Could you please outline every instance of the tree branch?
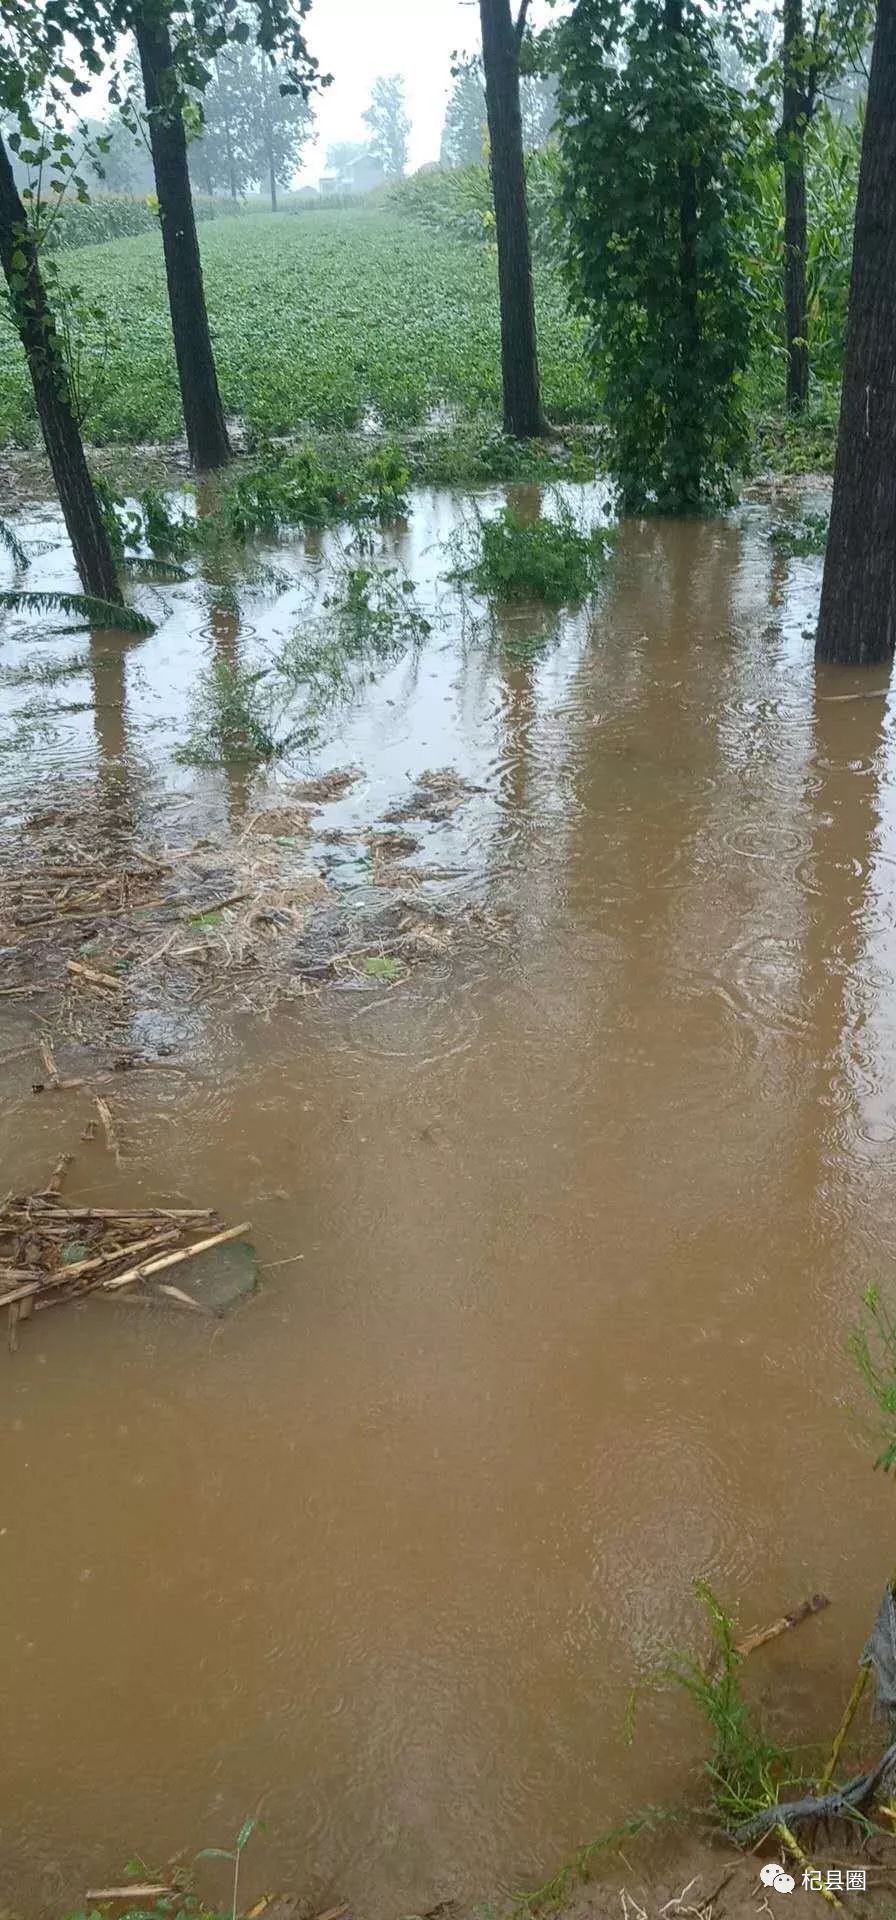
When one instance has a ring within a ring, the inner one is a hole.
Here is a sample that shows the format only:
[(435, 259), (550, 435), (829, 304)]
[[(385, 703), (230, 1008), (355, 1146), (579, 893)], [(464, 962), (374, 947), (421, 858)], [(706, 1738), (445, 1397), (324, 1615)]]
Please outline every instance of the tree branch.
[(521, 43), (525, 29), (530, 0), (520, 0), (520, 4), (518, 16), (515, 25), (515, 32), (518, 43)]

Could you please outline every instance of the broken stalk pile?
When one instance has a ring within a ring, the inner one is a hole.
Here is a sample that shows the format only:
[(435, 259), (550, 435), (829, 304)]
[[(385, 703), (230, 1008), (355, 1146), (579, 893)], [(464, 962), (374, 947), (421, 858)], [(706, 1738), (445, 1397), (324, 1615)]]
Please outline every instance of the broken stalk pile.
[(15, 1350), (17, 1325), (32, 1314), (100, 1290), (113, 1295), (140, 1285), (145, 1298), (157, 1293), (195, 1311), (203, 1311), (197, 1301), (161, 1276), (200, 1254), (245, 1236), (251, 1230), (248, 1221), (226, 1229), (212, 1210), (148, 1208), (134, 1210), (69, 1206), (62, 1201), (54, 1182), (41, 1193), (27, 1197), (9, 1196), (0, 1208), (0, 1308), (8, 1309), (10, 1349)]

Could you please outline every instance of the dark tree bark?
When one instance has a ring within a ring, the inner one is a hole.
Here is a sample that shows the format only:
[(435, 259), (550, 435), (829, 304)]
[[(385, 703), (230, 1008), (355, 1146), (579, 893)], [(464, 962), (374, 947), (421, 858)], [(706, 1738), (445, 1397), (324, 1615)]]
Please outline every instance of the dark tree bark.
[(480, 0), (480, 10), (498, 260), (505, 432), (524, 439), (544, 433), (545, 423), (541, 410), (529, 227), (520, 105), (519, 49), (529, 0), (521, 0), (520, 14), (514, 23), (509, 0)]
[(810, 110), (806, 75), (800, 70), (805, 54), (802, 0), (784, 0), (782, 58), (784, 78), (781, 133), (784, 197), (784, 291), (787, 359), (786, 372), (786, 404), (797, 412), (806, 405), (809, 387), (808, 322), (806, 268), (808, 231), (806, 181), (805, 139)]
[(187, 145), (182, 115), (173, 95), (173, 57), (170, 36), (164, 20), (146, 13), (139, 16), (135, 28), (149, 121), (151, 151), (161, 219), (170, 310), (183, 413), (191, 461), (200, 471), (220, 467), (231, 458), (210, 335), (187, 159)]
[(269, 167), (269, 174), (270, 190), (271, 208), (273, 212), (277, 212), (276, 174), (273, 159), (270, 160)]
[(896, 645), (896, 0), (879, 0), (859, 176), (844, 374), (831, 515), (816, 643), (816, 660), (868, 665), (892, 658)]
[(44, 440), (84, 592), (107, 601), (118, 602), (121, 598), (113, 555), (87, 464), (62, 349), (52, 315), (26, 210), (19, 195), (5, 143), (0, 138), (0, 258), (10, 294), (13, 315), (26, 354)]

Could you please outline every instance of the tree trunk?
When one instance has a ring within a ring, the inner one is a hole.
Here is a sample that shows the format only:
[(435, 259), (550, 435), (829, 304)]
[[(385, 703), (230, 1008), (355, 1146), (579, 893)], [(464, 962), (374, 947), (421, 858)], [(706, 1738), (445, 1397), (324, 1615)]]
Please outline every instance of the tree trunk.
[(105, 601), (118, 602), (121, 598), (115, 563), (86, 460), (61, 344), (49, 306), (28, 216), (16, 186), (6, 145), (0, 138), (0, 258), (9, 289), (14, 319), (26, 354), (41, 427), (83, 591)]
[(857, 201), (845, 363), (832, 505), (816, 646), (816, 660), (869, 665), (892, 657), (896, 648), (896, 193), (896, 0), (879, 0), (865, 121)]
[(272, 212), (277, 212), (276, 176), (273, 158), (271, 158), (269, 164), (269, 174), (271, 206)]
[(786, 387), (787, 405), (798, 412), (807, 404), (809, 386), (808, 325), (806, 275), (807, 243), (808, 236), (805, 155), (805, 139), (808, 110), (805, 74), (800, 70), (805, 54), (802, 0), (784, 0), (782, 57), (784, 76), (782, 127), (784, 206), (784, 290), (787, 360)]
[(520, 438), (539, 436), (545, 429), (540, 399), (531, 256), (520, 104), (519, 47), (525, 8), (515, 26), (509, 0), (480, 0), (480, 9), (499, 275), (504, 431)]
[(137, 19), (136, 34), (149, 120), (151, 150), (162, 229), (170, 309), (184, 420), (192, 464), (202, 471), (222, 466), (231, 456), (219, 391), (206, 309), (201, 265), (187, 161), (187, 144), (181, 111), (175, 100), (172, 46), (166, 23), (144, 14)]

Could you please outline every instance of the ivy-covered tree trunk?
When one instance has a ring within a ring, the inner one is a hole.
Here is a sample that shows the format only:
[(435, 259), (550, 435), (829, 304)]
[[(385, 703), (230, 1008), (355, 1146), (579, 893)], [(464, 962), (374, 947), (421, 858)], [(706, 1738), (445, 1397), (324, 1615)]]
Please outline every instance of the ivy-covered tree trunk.
[[(699, 509), (703, 470), (699, 365), (700, 343), (700, 277), (698, 247), (698, 197), (696, 171), (692, 160), (685, 155), (678, 164), (678, 230), (679, 321), (675, 381), (679, 429), (689, 448), (687, 484), (693, 495), (695, 509)], [(663, 18), (665, 31), (672, 43), (685, 32), (682, 0), (665, 0)]]
[(147, 10), (138, 17), (135, 29), (149, 121), (151, 151), (161, 220), (169, 302), (183, 413), (191, 461), (200, 471), (220, 467), (231, 458), (210, 335), (188, 166), (186, 138), (182, 115), (175, 96), (172, 45), (165, 19)]
[(869, 665), (892, 658), (896, 649), (896, 190), (896, 0), (879, 0), (869, 85), (859, 179), (844, 374), (832, 504), (816, 644), (816, 660)]
[(529, 0), (524, 0), (516, 23), (512, 17), (510, 0), (480, 0), (483, 57), (498, 261), (501, 326), (502, 376), (505, 432), (520, 438), (536, 437), (545, 431), (540, 396), (530, 239), (520, 103), (519, 49)]
[(0, 137), (0, 258), (9, 291), (13, 315), (27, 358), (40, 424), (83, 591), (100, 599), (118, 603), (121, 598), (114, 559), (87, 464), (63, 354), (40, 269), (38, 254), (25, 207), (18, 192), (5, 142)]
[(786, 365), (786, 394), (788, 406), (798, 411), (805, 407), (809, 391), (808, 318), (806, 268), (808, 235), (805, 142), (807, 118), (806, 77), (800, 68), (805, 52), (802, 0), (784, 0), (782, 58), (784, 79), (781, 133), (784, 198), (784, 294), (787, 360)]

